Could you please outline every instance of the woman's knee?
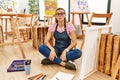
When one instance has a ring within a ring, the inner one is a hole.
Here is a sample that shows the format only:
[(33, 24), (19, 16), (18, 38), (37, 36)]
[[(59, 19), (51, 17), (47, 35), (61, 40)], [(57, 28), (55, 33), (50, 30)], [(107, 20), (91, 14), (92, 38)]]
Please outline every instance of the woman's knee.
[(82, 51), (80, 49), (76, 49), (76, 53), (78, 53), (76, 55), (80, 58), (82, 55)]
[(43, 44), (39, 46), (38, 49), (40, 52), (44, 50), (46, 46)]

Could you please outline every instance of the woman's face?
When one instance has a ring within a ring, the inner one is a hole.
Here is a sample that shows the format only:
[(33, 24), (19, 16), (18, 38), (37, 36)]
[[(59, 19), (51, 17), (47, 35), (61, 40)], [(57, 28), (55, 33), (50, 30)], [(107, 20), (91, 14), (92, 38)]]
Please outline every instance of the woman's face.
[(57, 10), (55, 16), (58, 21), (64, 21), (64, 19), (66, 16), (64, 10)]

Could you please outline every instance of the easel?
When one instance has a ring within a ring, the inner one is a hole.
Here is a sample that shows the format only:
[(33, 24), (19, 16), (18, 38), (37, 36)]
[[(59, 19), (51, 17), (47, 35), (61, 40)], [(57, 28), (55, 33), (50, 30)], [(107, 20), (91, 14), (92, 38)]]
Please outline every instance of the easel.
[(84, 15), (85, 14), (87, 18), (88, 23), (88, 27), (90, 25), (88, 15), (90, 12), (71, 12), (72, 16), (72, 24), (75, 25), (75, 21), (74, 18), (75, 14), (78, 15), (79, 15), (80, 25), (80, 29), (81, 27), (80, 31), (82, 32), (82, 35), (78, 35), (77, 38), (82, 38), (83, 39), (84, 38), (84, 34), (82, 22), (82, 15)]
[(20, 35), (18, 29), (15, 24), (13, 17), (17, 15), (18, 14), (0, 14), (1, 18), (2, 16), (6, 16), (10, 17), (10, 21), (12, 33), (13, 35), (16, 34), (16, 39), (17, 37), (18, 42), (12, 42), (4, 43), (0, 43), (0, 46), (8, 45), (13, 44), (18, 44), (20, 48), (20, 50), (22, 54), (23, 59), (25, 59), (26, 58), (24, 53), (22, 45), (21, 46)]
[(89, 20), (88, 15), (90, 12), (71, 12), (72, 16), (72, 24), (75, 25), (75, 23), (73, 22), (75, 22), (74, 18), (75, 14), (78, 15), (79, 15), (80, 26), (80, 30), (82, 34), (81, 35), (77, 35), (77, 38), (82, 39), (83, 39), (83, 41), (81, 45), (80, 49), (82, 49), (84, 44), (84, 39), (85, 35), (83, 30), (82, 19), (82, 15), (85, 14), (87, 18), (88, 24), (89, 27), (90, 25), (90, 24)]

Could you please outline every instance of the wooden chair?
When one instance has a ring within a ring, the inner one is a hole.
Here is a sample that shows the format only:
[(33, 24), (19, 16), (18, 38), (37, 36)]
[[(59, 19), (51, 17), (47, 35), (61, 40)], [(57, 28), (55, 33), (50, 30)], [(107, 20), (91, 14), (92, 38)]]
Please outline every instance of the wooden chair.
[[(24, 41), (28, 41), (32, 36), (31, 32), (32, 34), (32, 26), (33, 14), (17, 14), (15, 21), (16, 22), (16, 26), (18, 29), (20, 34), (23, 38)], [(15, 36), (14, 34), (13, 41), (14, 43)]]
[(105, 18), (106, 20), (105, 26), (106, 25), (108, 25), (110, 21), (111, 17), (113, 13), (112, 12), (110, 13), (95, 13), (93, 12), (90, 19), (89, 24), (90, 27), (92, 24), (93, 17), (94, 18)]
[(4, 34), (5, 34), (5, 38), (7, 41), (8, 33), (8, 28), (9, 24), (8, 24), (10, 21), (10, 16), (6, 16), (5, 14), (0, 14), (0, 23), (3, 27), (5, 29)]
[[(113, 13), (112, 12), (110, 13), (96, 13), (92, 12), (92, 14), (88, 24), (89, 24), (90, 28), (92, 25), (92, 24), (93, 19), (97, 18), (95, 19), (100, 18), (98, 19), (102, 18), (100, 19), (106, 19), (106, 21), (105, 25), (109, 25), (110, 21), (111, 18)], [(110, 27), (108, 32), (111, 33), (112, 29), (111, 27)], [(97, 22), (99, 22), (98, 20)]]

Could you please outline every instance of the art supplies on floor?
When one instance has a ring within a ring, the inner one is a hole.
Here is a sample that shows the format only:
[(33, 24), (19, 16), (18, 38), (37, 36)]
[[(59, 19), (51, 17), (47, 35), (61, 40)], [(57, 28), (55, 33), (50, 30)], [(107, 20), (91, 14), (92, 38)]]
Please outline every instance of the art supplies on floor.
[(41, 73), (34, 75), (28, 78), (28, 80), (45, 80), (46, 77), (47, 79), (47, 75), (43, 74), (44, 73)]

